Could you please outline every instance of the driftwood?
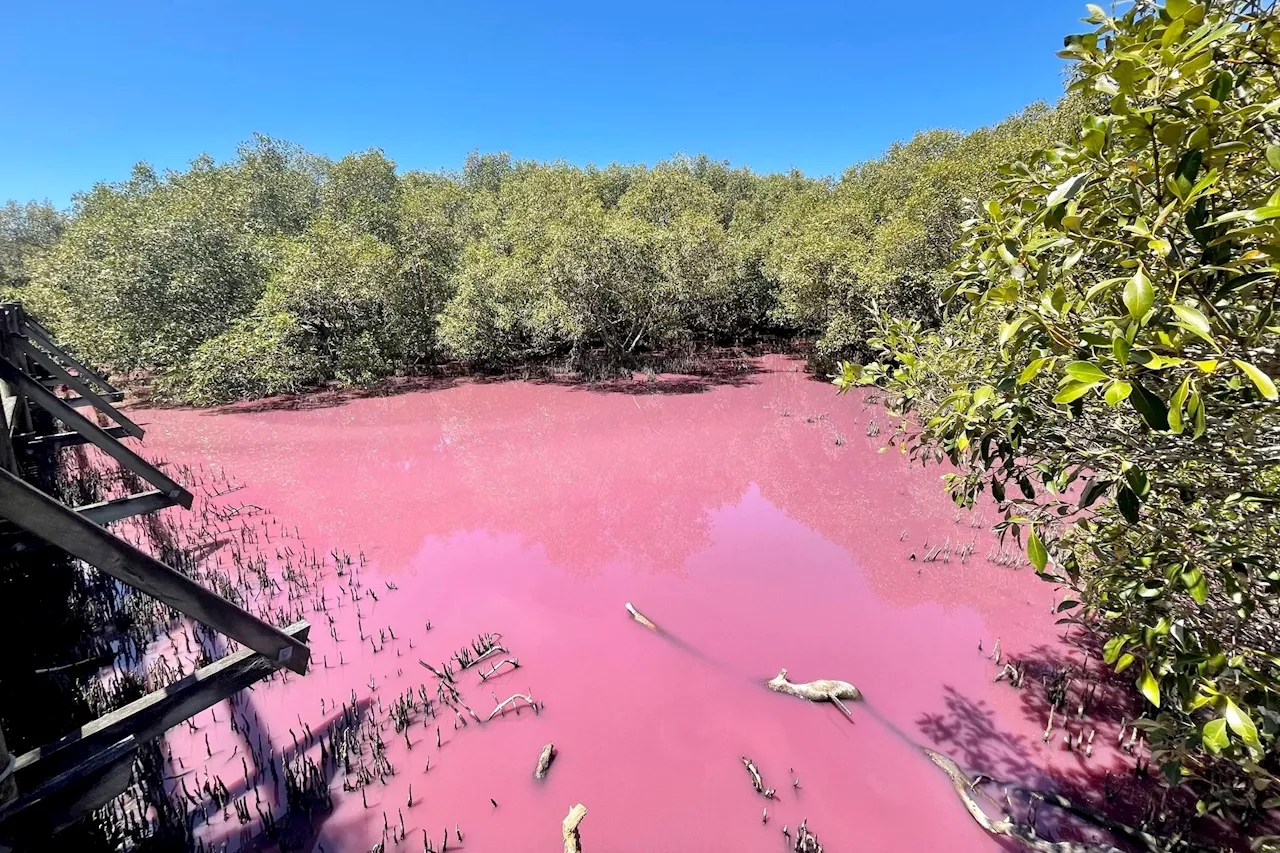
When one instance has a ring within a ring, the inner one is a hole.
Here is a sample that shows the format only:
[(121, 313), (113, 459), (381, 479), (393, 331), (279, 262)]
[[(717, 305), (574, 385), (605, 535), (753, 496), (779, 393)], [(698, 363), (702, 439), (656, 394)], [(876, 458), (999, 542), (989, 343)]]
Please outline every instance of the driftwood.
[(765, 787), (758, 769), (750, 759), (743, 755), (741, 759), (751, 778), (753, 786), (757, 792), (769, 799), (774, 799), (776, 795), (775, 789)]
[(805, 683), (794, 683), (787, 680), (788, 669), (783, 668), (776, 677), (765, 683), (771, 690), (815, 702), (829, 701), (836, 705), (848, 716), (852, 717), (851, 713), (841, 700), (860, 701), (863, 697), (858, 688), (844, 680), (822, 679)]
[(531, 694), (516, 694), (498, 704), (486, 719), (486, 723), (501, 712), (504, 713), (505, 707), (509, 704), (516, 708), (515, 703), (519, 700), (525, 701), (527, 705), (533, 709), (536, 715), (539, 711), (539, 707), (532, 699)]
[(545, 778), (555, 754), (554, 745), (549, 743), (542, 748), (534, 774), (535, 778), (540, 780)]
[(584, 804), (578, 803), (571, 808), (562, 823), (562, 831), (564, 846), (564, 853), (581, 853), (582, 849), (579, 834), (579, 825), (588, 812)]
[(482, 682), (495, 675), (503, 665), (509, 664), (514, 669), (520, 668), (520, 664), (518, 658), (506, 658), (494, 664), (492, 668), (486, 672), (482, 671), (478, 673)]
[(926, 748), (924, 752), (951, 780), (953, 787), (970, 814), (981, 827), (993, 835), (1001, 835), (1017, 841), (1029, 849), (1041, 853), (1123, 853), (1119, 849), (1109, 845), (1069, 841), (1051, 842), (1037, 837), (1032, 827), (1015, 822), (1008, 815), (998, 820), (992, 820), (977, 802), (973, 794), (977, 781), (969, 779), (951, 758)]
[(659, 631), (657, 625), (635, 609), (631, 603), (627, 602), (624, 606), (635, 621), (654, 631)]

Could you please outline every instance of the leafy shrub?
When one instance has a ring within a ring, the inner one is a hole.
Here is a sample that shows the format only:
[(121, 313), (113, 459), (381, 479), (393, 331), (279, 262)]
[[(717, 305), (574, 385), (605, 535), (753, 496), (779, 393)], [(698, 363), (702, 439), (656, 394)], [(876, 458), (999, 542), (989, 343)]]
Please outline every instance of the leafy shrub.
[(954, 497), (966, 505), (987, 491), (1003, 506), (1005, 529), (1026, 537), (1028, 558), (1042, 574), (1072, 590), (1061, 610), (1105, 639), (1105, 662), (1131, 675), (1147, 711), (1141, 725), (1164, 779), (1193, 789), (1202, 812), (1228, 815), (1248, 825), (1280, 802), (1276, 757), (1280, 720), (1280, 540), (1277, 376), (1280, 330), (1273, 318), (1280, 276), (1280, 139), (1273, 128), (1280, 27), (1272, 10), (1249, 0), (1202, 3), (1172, 0), (1164, 7), (1138, 3), (1116, 18), (1091, 6), (1092, 32), (1069, 38), (1064, 54), (1077, 62), (1073, 89), (1100, 102), (1071, 141), (1008, 169), (994, 196), (967, 227), (950, 289), (952, 314), (936, 332), (902, 318), (882, 320), (877, 345), (887, 359), (866, 369), (845, 365), (839, 382), (882, 381), (901, 402), (910, 446), (924, 456), (943, 453), (963, 469), (950, 480)]

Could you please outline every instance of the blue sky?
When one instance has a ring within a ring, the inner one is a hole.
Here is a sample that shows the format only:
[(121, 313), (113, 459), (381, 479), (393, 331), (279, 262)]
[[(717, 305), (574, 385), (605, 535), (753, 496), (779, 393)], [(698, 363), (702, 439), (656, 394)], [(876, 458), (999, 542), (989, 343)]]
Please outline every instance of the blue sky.
[(329, 0), (187, 0), (96, 2), (10, 2), (0, 26), (0, 115), (0, 199), (49, 198), (61, 206), (96, 182), (123, 180), (137, 160), (177, 169), (202, 152), (225, 159), (255, 131), (279, 137), (332, 157), (379, 146), (404, 169), (457, 168), (471, 149), (510, 151), (515, 157), (590, 162), (651, 162), (678, 153), (704, 153), (764, 172), (796, 167), (815, 175), (834, 174), (925, 127), (969, 129), (991, 123), (1037, 99), (1055, 100), (1062, 90), (1063, 62), (1054, 56), (1064, 34), (1083, 30), (1084, 2), (1061, 0), (770, 2), (539, 3), (333, 2)]

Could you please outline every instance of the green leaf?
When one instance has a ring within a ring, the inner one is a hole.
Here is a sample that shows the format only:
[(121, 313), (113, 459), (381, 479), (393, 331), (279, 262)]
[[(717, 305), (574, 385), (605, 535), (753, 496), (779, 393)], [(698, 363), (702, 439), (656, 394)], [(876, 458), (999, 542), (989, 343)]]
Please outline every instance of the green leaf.
[(999, 346), (1004, 347), (1015, 335), (1028, 318), (1026, 314), (1016, 318), (1012, 321), (1003, 325), (999, 337)]
[(1075, 381), (1087, 383), (1096, 383), (1104, 380), (1108, 377), (1096, 364), (1086, 361), (1075, 361), (1065, 366), (1066, 373)]
[(1207, 582), (1202, 572), (1198, 569), (1194, 569), (1189, 572), (1182, 573), (1181, 578), (1190, 595), (1200, 605), (1204, 605), (1207, 599), (1207, 593), (1208, 589)]
[(1278, 395), (1276, 386), (1269, 376), (1253, 365), (1237, 359), (1233, 359), (1233, 363), (1249, 378), (1265, 398), (1271, 400), (1276, 400)]
[(1144, 665), (1143, 670), (1137, 681), (1137, 687), (1146, 699), (1152, 704), (1157, 707), (1161, 705), (1160, 689), (1159, 684), (1148, 668)]
[(1233, 732), (1247, 744), (1253, 747), (1259, 747), (1257, 728), (1247, 713), (1238, 707), (1232, 700), (1228, 698), (1225, 705), (1223, 716)]
[(1092, 382), (1083, 382), (1071, 381), (1066, 384), (1057, 394), (1053, 399), (1054, 404), (1066, 404), (1074, 401), (1085, 395), (1096, 383)]
[(1105, 392), (1105, 400), (1107, 404), (1114, 407), (1118, 405), (1128, 398), (1132, 390), (1132, 384), (1121, 380), (1117, 380), (1110, 383)]
[(1078, 504), (1080, 508), (1088, 508), (1113, 485), (1113, 481), (1102, 479), (1093, 479), (1086, 485), (1081, 494)]
[(1046, 357), (1042, 357), (1034, 360), (1027, 365), (1019, 375), (1017, 379), (1017, 384), (1022, 385), (1032, 381), (1050, 359)]
[(1210, 324), (1206, 316), (1196, 309), (1185, 305), (1173, 305), (1172, 309), (1179, 318), (1201, 336), (1210, 340), (1211, 330)]
[(1183, 424), (1182, 411), (1189, 391), (1190, 375), (1182, 382), (1171, 397), (1168, 410), (1168, 420), (1170, 429), (1175, 433), (1179, 434), (1183, 433)]
[(1266, 159), (1273, 169), (1280, 172), (1280, 146), (1276, 145), (1269, 145), (1266, 149)]
[(1048, 558), (1047, 551), (1037, 532), (1032, 528), (1029, 536), (1027, 548), (1028, 558), (1038, 573), (1043, 573), (1046, 567)]
[(1125, 653), (1117, 660), (1115, 667), (1115, 671), (1117, 674), (1121, 673), (1133, 663), (1135, 659), (1131, 653)]
[(1116, 336), (1112, 343), (1113, 352), (1118, 362), (1123, 366), (1127, 365), (1131, 350), (1131, 345), (1128, 340), (1121, 336)]
[(1167, 0), (1166, 7), (1166, 11), (1171, 18), (1177, 20), (1187, 13), (1190, 7), (1190, 0)]
[(1128, 641), (1128, 637), (1119, 636), (1110, 638), (1104, 643), (1103, 656), (1104, 663), (1110, 665), (1115, 664), (1122, 650)]
[(1205, 723), (1202, 730), (1202, 740), (1205, 746), (1212, 752), (1216, 753), (1230, 746), (1230, 740), (1226, 733), (1226, 720), (1218, 718)]
[(1124, 472), (1126, 481), (1137, 497), (1141, 499), (1145, 499), (1150, 491), (1150, 482), (1148, 477), (1142, 469), (1136, 466), (1128, 467)]
[(1140, 268), (1125, 286), (1121, 299), (1132, 317), (1136, 320), (1141, 320), (1150, 310), (1154, 303), (1154, 292), (1150, 282), (1144, 271)]
[(1087, 181), (1087, 175), (1078, 175), (1067, 179), (1058, 185), (1050, 194), (1047, 199), (1047, 206), (1051, 208), (1074, 197)]
[(1164, 401), (1135, 380), (1133, 384), (1133, 391), (1128, 400), (1151, 428), (1160, 431), (1167, 431), (1169, 427), (1167, 411)]
[(1140, 519), (1139, 507), (1140, 502), (1137, 496), (1127, 485), (1119, 489), (1116, 496), (1116, 504), (1123, 517), (1131, 524), (1137, 524)]

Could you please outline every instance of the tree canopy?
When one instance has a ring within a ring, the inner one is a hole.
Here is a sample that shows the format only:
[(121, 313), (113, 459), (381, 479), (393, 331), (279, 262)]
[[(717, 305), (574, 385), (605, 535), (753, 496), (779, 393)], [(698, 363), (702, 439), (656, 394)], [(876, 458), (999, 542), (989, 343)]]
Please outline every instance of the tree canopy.
[(2, 284), (86, 357), (121, 372), (141, 371), (171, 400), (205, 404), (305, 389), (328, 381), (365, 382), (451, 360), (486, 369), (548, 359), (574, 367), (636, 367), (650, 354), (776, 335), (815, 337), (825, 357), (863, 349), (875, 306), (933, 323), (951, 245), (959, 236), (959, 200), (991, 190), (999, 164), (1057, 139), (1078, 111), (1072, 100), (1057, 108), (1034, 107), (993, 128), (973, 132), (929, 131), (834, 180), (754, 172), (705, 157), (679, 157), (651, 166), (586, 167), (514, 160), (506, 154), (470, 154), (459, 173), (403, 172), (379, 150), (353, 154), (333, 162), (268, 137), (255, 137), (228, 163), (200, 156), (185, 170), (161, 174), (142, 163), (123, 184), (100, 184), (78, 198), (66, 216), (46, 207), (9, 205), (0, 235)]

